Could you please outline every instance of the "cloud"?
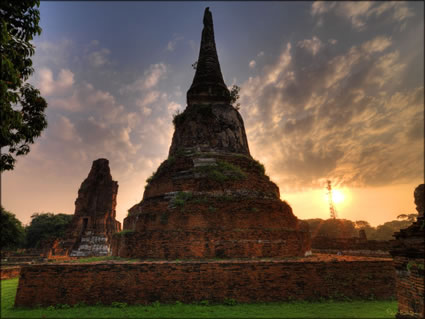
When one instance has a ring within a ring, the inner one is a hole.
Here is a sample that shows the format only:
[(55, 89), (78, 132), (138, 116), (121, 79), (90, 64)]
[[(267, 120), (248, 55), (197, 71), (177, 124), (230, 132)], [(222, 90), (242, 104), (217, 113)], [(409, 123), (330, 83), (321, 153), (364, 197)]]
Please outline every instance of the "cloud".
[(167, 74), (167, 68), (165, 64), (161, 62), (162, 63), (157, 63), (152, 65), (145, 71), (143, 76), (134, 81), (133, 83), (125, 85), (120, 89), (120, 94), (135, 92), (143, 92), (147, 90), (152, 89), (157, 86), (160, 80), (164, 79)]
[(160, 96), (160, 92), (158, 91), (151, 91), (145, 94), (144, 94), (142, 98), (137, 100), (136, 103), (138, 106), (143, 107), (144, 107), (157, 101), (159, 101), (158, 100)]
[(92, 52), (88, 55), (88, 59), (90, 64), (95, 67), (99, 67), (109, 63), (108, 58), (110, 52), (111, 51), (105, 48), (100, 49), (100, 50)]
[(304, 48), (308, 51), (310, 51), (312, 55), (316, 55), (318, 53), (322, 46), (323, 45), (319, 38), (318, 38), (315, 36), (314, 35), (312, 39), (307, 39), (300, 41), (299, 41), (297, 45), (302, 48)]
[(402, 29), (406, 20), (414, 15), (407, 5), (407, 3), (403, 1), (381, 2), (362, 1), (358, 2), (349, 1), (333, 2), (315, 1), (312, 5), (310, 12), (312, 16), (318, 18), (317, 26), (320, 26), (324, 24), (324, 15), (332, 13), (350, 22), (351, 26), (358, 31), (363, 31), (367, 29), (367, 21), (373, 17), (379, 17), (386, 12), (392, 11), (391, 22), (396, 22), (402, 25)]
[(251, 60), (249, 63), (249, 66), (251, 69), (255, 68), (256, 64), (256, 61), (255, 60)]
[(40, 88), (41, 93), (46, 96), (61, 93), (70, 88), (71, 88), (74, 82), (74, 73), (67, 69), (61, 69), (58, 75), (56, 80), (54, 79), (53, 72), (48, 68), (41, 68), (36, 74), (38, 78), (37, 81)]
[(162, 63), (158, 63), (160, 64), (155, 64), (150, 67), (149, 71), (145, 71), (145, 80), (143, 84), (143, 85), (145, 89), (149, 89), (155, 86), (156, 86), (160, 79), (164, 77), (166, 73), (166, 66)]
[[(391, 37), (377, 36), (334, 56), (323, 50), (307, 55), (299, 54), (298, 50), (305, 50), (312, 43), (300, 41), (294, 49), (289, 42), (277, 58), (275, 63), (265, 67), (260, 75), (250, 78), (241, 85), (241, 111), (243, 116), (252, 154), (265, 164), (267, 170), (283, 191), (323, 186), (323, 182), (329, 178), (341, 185), (354, 186), (376, 186), (388, 183), (401, 183), (411, 181), (423, 172), (423, 98), (423, 85), (414, 89), (402, 89), (399, 84), (403, 81), (405, 66), (397, 50), (388, 51), (392, 45)], [(319, 6), (317, 12), (325, 10)]]
[(379, 36), (375, 38), (362, 44), (362, 49), (369, 53), (379, 52), (383, 51), (391, 45), (391, 39), (387, 37), (383, 36)]
[(170, 52), (173, 52), (175, 49), (177, 42), (178, 42), (184, 39), (184, 37), (180, 36), (175, 36), (174, 39), (170, 40), (167, 45), (166, 50)]

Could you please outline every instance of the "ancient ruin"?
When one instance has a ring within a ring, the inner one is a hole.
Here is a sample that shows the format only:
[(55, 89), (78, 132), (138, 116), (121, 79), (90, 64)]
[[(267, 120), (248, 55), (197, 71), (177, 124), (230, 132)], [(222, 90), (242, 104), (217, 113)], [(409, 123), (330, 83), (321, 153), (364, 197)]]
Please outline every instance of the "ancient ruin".
[(396, 270), (396, 281), (398, 305), (398, 312), (396, 317), (400, 319), (425, 318), (424, 301), (424, 277), (425, 247), (424, 232), (425, 188), (424, 184), (420, 184), (414, 191), (414, 196), (416, 207), (418, 214), (417, 220), (410, 226), (394, 234), (395, 239), (392, 243), (392, 248), (390, 252), (393, 257)]
[[(14, 306), (95, 304), (110, 304), (116, 302), (135, 304), (208, 301), (221, 302), (228, 300), (243, 302), (298, 300), (320, 300), (324, 298), (365, 298), (388, 299), (395, 295), (395, 275), (392, 259), (318, 254), (311, 256), (308, 224), (300, 222), (293, 214), (290, 206), (280, 199), (279, 189), (265, 174), (263, 166), (251, 157), (241, 115), (231, 104), (230, 94), (223, 80), (215, 47), (212, 17), (207, 7), (205, 11), (200, 53), (194, 81), (187, 94), (187, 109), (174, 118), (175, 130), (168, 157), (148, 180), (142, 201), (130, 209), (128, 217), (124, 219), (124, 231), (112, 235), (112, 252), (114, 256), (131, 257), (131, 261), (119, 260), (91, 263), (63, 263), (23, 266)], [(103, 166), (105, 179), (87, 179), (82, 185), (76, 205), (76, 215), (73, 222), (73, 244), (88, 231), (109, 237), (111, 228), (120, 228), (115, 222), (115, 199), (117, 186), (110, 176), (109, 169)], [(98, 206), (96, 191), (101, 189), (109, 195)], [(97, 185), (93, 180), (104, 181)]]
[(93, 162), (92, 167), (88, 176), (82, 183), (78, 192), (78, 196), (75, 202), (75, 212), (64, 240), (58, 241), (53, 245), (52, 251), (52, 255), (66, 255), (79, 257), (84, 256), (101, 256), (110, 255), (110, 247), (113, 233), (120, 231), (121, 225), (115, 218), (116, 214), (115, 208), (118, 189), (118, 183), (112, 180), (108, 159), (98, 159)]
[(198, 62), (193, 82), (187, 94), (187, 106), (184, 112), (174, 117), (175, 130), (168, 157), (148, 181), (142, 201), (130, 209), (128, 217), (124, 221), (124, 234), (114, 237), (113, 254), (123, 257), (158, 258), (168, 259), (185, 258), (273, 257), (302, 256), (310, 249), (309, 230), (301, 227), (290, 206), (280, 199), (279, 189), (265, 174), (264, 167), (251, 157), (242, 117), (230, 103), (230, 93), (223, 80), (215, 45), (212, 14), (207, 7), (204, 15), (202, 37)]

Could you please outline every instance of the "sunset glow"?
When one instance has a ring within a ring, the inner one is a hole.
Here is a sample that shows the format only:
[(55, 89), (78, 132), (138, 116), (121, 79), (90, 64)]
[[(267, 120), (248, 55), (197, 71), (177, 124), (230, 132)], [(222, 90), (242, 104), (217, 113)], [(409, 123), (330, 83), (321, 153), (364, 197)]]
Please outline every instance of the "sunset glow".
[(194, 76), (192, 65), (198, 58), (202, 15), (208, 5), (214, 14), (215, 38), (222, 73), (227, 86), (241, 86), (239, 102), (251, 156), (265, 165), (266, 173), (279, 188), (281, 199), (288, 201), (298, 219), (329, 218), (329, 204), (323, 180), (332, 179), (333, 200), (339, 217), (353, 220), (368, 220), (373, 226), (392, 220), (402, 213), (414, 213), (413, 190), (424, 180), (424, 2), (418, 2), (245, 2), (120, 2), (42, 1), (40, 7), (42, 34), (34, 39), (36, 50), (33, 59), (34, 74), (29, 80), (48, 102), (47, 115), (48, 127), (36, 141), (28, 155), (18, 157), (15, 169), (2, 174), (2, 205), (27, 224), (34, 212), (74, 213), (78, 189), (89, 172), (92, 162), (99, 158), (108, 158), (113, 179), (118, 181), (117, 219), (122, 222), (130, 208), (142, 200), (146, 180), (167, 157), (174, 130), (173, 114), (186, 108), (186, 95)]

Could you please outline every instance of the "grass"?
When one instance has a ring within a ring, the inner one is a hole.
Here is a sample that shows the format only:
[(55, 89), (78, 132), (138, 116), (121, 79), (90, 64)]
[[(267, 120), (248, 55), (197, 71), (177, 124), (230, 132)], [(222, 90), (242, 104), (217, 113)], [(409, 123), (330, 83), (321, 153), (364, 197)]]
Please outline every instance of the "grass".
[(113, 260), (118, 261), (135, 262), (140, 261), (137, 259), (125, 258), (114, 256), (98, 256), (96, 257), (92, 257), (80, 258), (72, 260), (63, 261), (63, 263), (89, 263), (96, 262)]
[(397, 301), (385, 301), (321, 302), (280, 302), (272, 303), (236, 304), (231, 300), (224, 304), (211, 304), (205, 301), (194, 304), (185, 304), (178, 302), (174, 304), (162, 304), (156, 302), (148, 306), (137, 305), (131, 306), (124, 303), (115, 303), (110, 306), (101, 305), (72, 307), (65, 305), (54, 307), (39, 307), (31, 309), (13, 308), (18, 282), (18, 278), (1, 281), (1, 318), (8, 318), (394, 318), (397, 308)]
[(225, 161), (218, 160), (215, 165), (211, 165), (196, 167), (194, 170), (205, 175), (208, 179), (213, 180), (217, 182), (224, 182), (230, 180), (238, 180), (245, 179), (246, 175), (244, 171), (238, 166)]

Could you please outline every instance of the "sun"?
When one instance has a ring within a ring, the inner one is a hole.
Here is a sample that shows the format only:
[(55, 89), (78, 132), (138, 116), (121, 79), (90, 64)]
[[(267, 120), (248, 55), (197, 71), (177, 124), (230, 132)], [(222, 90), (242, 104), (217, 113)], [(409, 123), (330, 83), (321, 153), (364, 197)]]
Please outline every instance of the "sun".
[(335, 203), (337, 204), (343, 202), (345, 198), (344, 193), (342, 191), (335, 189), (333, 189), (332, 192), (332, 198), (334, 202)]

